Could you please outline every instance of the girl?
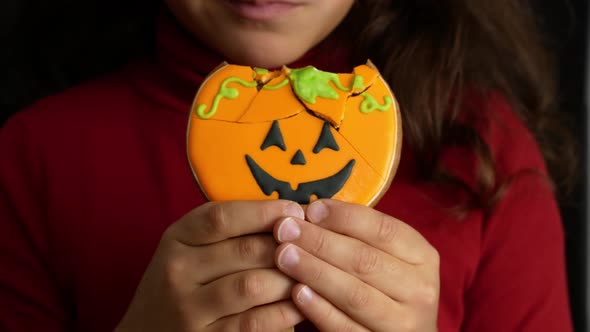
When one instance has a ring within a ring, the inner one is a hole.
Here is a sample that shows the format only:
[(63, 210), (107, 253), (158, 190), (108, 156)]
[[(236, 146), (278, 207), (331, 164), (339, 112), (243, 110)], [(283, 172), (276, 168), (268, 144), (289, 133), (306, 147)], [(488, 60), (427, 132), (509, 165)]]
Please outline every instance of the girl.
[[(297, 331), (460, 331), (571, 331), (564, 268), (563, 233), (542, 150), (552, 166), (546, 135), (560, 136), (547, 125), (554, 91), (547, 70), (549, 64), (534, 29), (530, 10), (518, 1), (291, 0), (169, 0), (158, 21), (156, 52), (115, 72), (43, 100), (12, 118), (0, 131), (0, 147), (5, 157), (0, 165), (0, 304), (0, 328), (4, 331), (280, 331), (296, 325)], [(233, 202), (206, 202), (194, 181), (185, 157), (185, 132), (191, 102), (203, 78), (222, 61), (267, 68), (312, 65), (330, 72), (347, 72), (370, 57), (398, 96), (404, 116), (405, 146), (396, 179), (375, 209), (332, 200), (319, 200), (305, 207), (289, 201)]]

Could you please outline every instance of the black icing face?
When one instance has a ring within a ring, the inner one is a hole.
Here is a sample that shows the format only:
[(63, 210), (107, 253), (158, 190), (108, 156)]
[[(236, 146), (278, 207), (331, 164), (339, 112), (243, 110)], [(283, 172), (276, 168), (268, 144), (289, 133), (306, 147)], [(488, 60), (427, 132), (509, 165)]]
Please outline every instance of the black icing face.
[[(276, 191), (281, 199), (285, 199), (295, 201), (301, 204), (309, 204), (312, 194), (319, 198), (330, 198), (336, 194), (343, 186), (349, 178), (356, 161), (352, 158), (343, 168), (331, 176), (313, 181), (300, 183), (294, 191), (288, 182), (276, 179), (261, 167), (256, 162), (250, 155), (246, 155), (246, 161), (254, 178), (262, 191), (268, 196)], [(321, 132), (319, 138), (312, 151), (316, 154), (320, 153), (324, 149), (328, 149), (339, 151), (339, 147), (331, 132), (329, 123), (325, 122)], [(272, 146), (275, 146), (286, 152), (286, 146), (278, 123), (275, 119), (260, 149), (264, 150)], [(302, 150), (297, 150), (291, 161), (291, 165), (306, 165), (306, 160)]]

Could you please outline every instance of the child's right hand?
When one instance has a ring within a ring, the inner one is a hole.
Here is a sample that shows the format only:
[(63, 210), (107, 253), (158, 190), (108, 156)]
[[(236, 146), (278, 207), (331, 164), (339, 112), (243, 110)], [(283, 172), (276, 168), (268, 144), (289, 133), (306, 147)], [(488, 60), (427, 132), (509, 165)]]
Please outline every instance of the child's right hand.
[(126, 313), (116, 330), (118, 332), (155, 331), (280, 331), (298, 324), (303, 318), (291, 300), (291, 290), (295, 282), (275, 268), (274, 256), (277, 245), (271, 234), (275, 222), (284, 216), (293, 216), (302, 219), (304, 215), (302, 208), (296, 203), (281, 200), (269, 201), (208, 203), (193, 210), (167, 229)]

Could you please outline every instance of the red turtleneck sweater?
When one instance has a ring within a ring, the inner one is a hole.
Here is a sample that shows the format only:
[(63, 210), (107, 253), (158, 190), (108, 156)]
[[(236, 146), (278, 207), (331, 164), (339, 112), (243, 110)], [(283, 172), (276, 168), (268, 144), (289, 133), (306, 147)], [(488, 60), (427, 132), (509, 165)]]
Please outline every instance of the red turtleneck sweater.
[[(164, 21), (158, 31), (158, 54), (114, 73), (46, 99), (13, 117), (0, 131), (0, 313), (0, 331), (111, 331), (122, 316), (165, 228), (205, 200), (195, 183), (186, 159), (185, 136), (190, 104), (204, 76), (221, 62), (221, 58), (202, 47), (173, 23)], [(405, 147), (397, 177), (376, 208), (407, 222), (423, 234), (439, 251), (441, 259), (440, 331), (571, 331), (564, 267), (564, 247), (562, 225), (552, 192), (543, 177), (528, 173), (517, 178), (490, 215), (474, 210), (462, 220), (455, 220), (446, 209), (454, 202), (452, 190), (418, 181), (414, 172), (412, 151)], [(499, 179), (504, 179), (522, 170), (532, 168), (545, 173), (543, 162), (533, 138), (502, 98), (492, 96), (469, 100), (473, 105), (490, 108), (493, 116), (489, 129), (481, 133), (491, 148), (497, 165)], [(312, 64), (327, 71), (346, 72), (353, 66), (343, 56), (323, 43), (293, 66)], [(474, 161), (468, 152), (455, 148), (444, 151), (446, 166), (471, 184), (474, 177)], [(311, 330), (310, 326), (300, 326), (297, 330)]]

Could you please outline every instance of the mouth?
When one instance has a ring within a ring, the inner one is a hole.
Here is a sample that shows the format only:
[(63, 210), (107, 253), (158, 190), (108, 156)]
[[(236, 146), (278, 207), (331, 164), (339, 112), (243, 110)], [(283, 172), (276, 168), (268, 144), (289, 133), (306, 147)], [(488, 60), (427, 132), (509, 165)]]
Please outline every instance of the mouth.
[(301, 5), (301, 3), (285, 0), (223, 0), (231, 9), (235, 13), (239, 16), (245, 19), (257, 21), (266, 21), (274, 19), (288, 13)]
[(310, 182), (300, 183), (294, 191), (288, 182), (283, 181), (276, 179), (258, 165), (251, 156), (246, 155), (246, 160), (252, 174), (259, 186), (265, 195), (269, 196), (275, 191), (279, 194), (279, 199), (284, 199), (294, 201), (303, 204), (308, 204), (313, 194), (319, 199), (324, 198), (331, 198), (340, 190), (349, 178), (355, 163), (354, 159), (350, 160), (340, 171), (328, 177)]

